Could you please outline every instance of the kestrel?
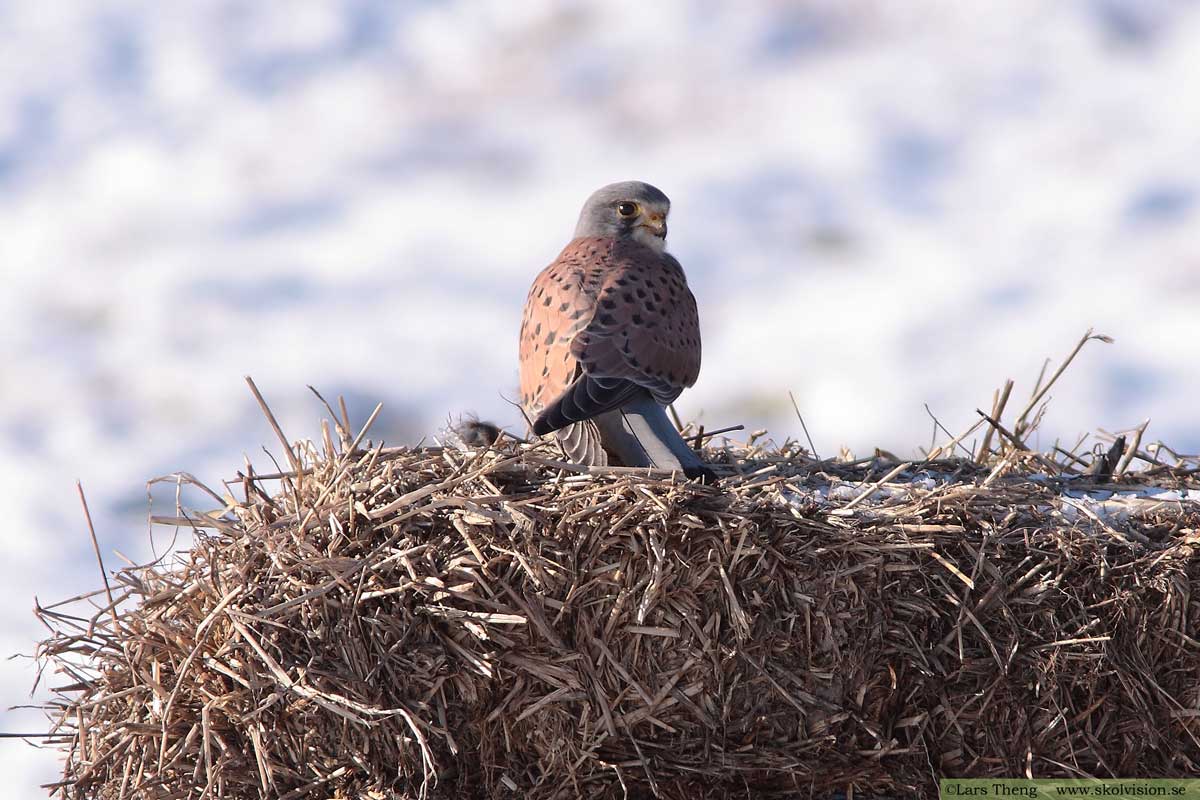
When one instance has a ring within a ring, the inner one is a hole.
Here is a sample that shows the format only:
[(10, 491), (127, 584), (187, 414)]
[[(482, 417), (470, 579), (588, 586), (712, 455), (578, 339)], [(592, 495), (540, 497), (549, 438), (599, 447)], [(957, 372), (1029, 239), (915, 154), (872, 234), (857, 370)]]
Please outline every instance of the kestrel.
[(554, 432), (571, 459), (585, 465), (645, 466), (681, 470), (689, 477), (714, 477), (667, 418), (664, 408), (695, 382), (700, 369), (701, 345), (696, 303), (679, 262), (665, 251), (669, 200), (659, 189), (639, 181), (610, 184), (596, 191), (584, 204), (573, 239), (535, 280), (526, 301), (520, 336), (520, 376), (522, 404), (538, 436)]

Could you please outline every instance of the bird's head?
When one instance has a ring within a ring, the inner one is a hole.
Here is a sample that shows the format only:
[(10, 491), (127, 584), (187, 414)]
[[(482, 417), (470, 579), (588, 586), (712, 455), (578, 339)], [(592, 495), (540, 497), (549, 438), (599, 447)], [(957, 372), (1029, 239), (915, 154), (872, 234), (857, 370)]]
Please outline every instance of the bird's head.
[(596, 237), (634, 240), (659, 252), (664, 251), (670, 201), (663, 192), (651, 185), (637, 181), (626, 181), (605, 186), (593, 193), (584, 204), (575, 233), (575, 238)]

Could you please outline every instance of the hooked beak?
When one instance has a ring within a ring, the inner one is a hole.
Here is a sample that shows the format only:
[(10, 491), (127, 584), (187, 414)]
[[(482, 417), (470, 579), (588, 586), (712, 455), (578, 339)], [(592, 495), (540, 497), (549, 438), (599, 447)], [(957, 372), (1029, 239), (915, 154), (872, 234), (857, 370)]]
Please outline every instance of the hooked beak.
[(646, 216), (640, 226), (647, 228), (654, 236), (660, 238), (665, 238), (667, 231), (667, 227), (665, 218), (662, 214), (654, 213)]

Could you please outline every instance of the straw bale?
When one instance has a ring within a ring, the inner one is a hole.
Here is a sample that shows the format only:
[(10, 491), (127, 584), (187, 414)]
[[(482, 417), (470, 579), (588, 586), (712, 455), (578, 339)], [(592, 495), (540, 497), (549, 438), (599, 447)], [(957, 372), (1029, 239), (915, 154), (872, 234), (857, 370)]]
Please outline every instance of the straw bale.
[(1049, 476), (1044, 457), (1006, 444), (985, 459), (817, 461), (798, 447), (728, 446), (707, 451), (725, 477), (714, 487), (645, 472), (566, 465), (550, 447), (503, 440), (492, 447), (358, 448), (339, 427), (339, 440), (288, 448), (293, 470), (273, 475), (240, 474), (220, 508), (203, 513), (180, 508), (158, 522), (195, 530), (190, 547), (156, 563), (113, 572), (111, 590), (37, 610), (52, 632), (39, 649), (44, 667), (56, 673), (48, 714), (65, 757), (62, 798), (724, 797), (870, 795), (933, 796), (937, 776), (1192, 776), (1200, 772), (1200, 534), (1200, 508), (1181, 491), (1198, 484), (1190, 462), (1126, 475), (1098, 488), (1065, 461)]

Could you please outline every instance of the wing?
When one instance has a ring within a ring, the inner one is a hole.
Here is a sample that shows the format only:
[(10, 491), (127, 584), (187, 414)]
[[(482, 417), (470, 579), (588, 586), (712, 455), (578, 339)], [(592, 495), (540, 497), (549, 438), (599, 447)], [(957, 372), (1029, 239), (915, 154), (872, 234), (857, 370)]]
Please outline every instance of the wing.
[(647, 393), (662, 405), (672, 402), (683, 389), (695, 383), (700, 368), (700, 338), (696, 303), (677, 260), (633, 242), (613, 242), (594, 295), (592, 316), (572, 334), (569, 351), (578, 365), (568, 385), (540, 414), (533, 429), (538, 435), (619, 407), (640, 394)]
[(595, 312), (595, 306), (611, 256), (611, 242), (598, 239), (577, 239), (568, 244), (556, 259), (537, 276), (527, 297), (520, 335), (520, 381), (522, 406), (532, 420), (567, 389), (579, 374), (579, 365), (570, 347), (574, 336), (588, 324)]
[(597, 301), (597, 312), (588, 325), (573, 338), (572, 350), (586, 375), (597, 381), (627, 380), (645, 389), (661, 404), (671, 403), (685, 388), (694, 384), (699, 374), (701, 351), (697, 306), (679, 263), (672, 257), (632, 243), (621, 243), (615, 250), (614, 267), (606, 276)]
[(585, 421), (618, 407), (639, 394), (644, 395), (645, 391), (631, 381), (620, 379), (613, 380), (595, 379), (581, 372), (565, 391), (538, 416), (534, 423), (533, 430), (535, 434), (542, 435), (565, 427), (573, 423)]

